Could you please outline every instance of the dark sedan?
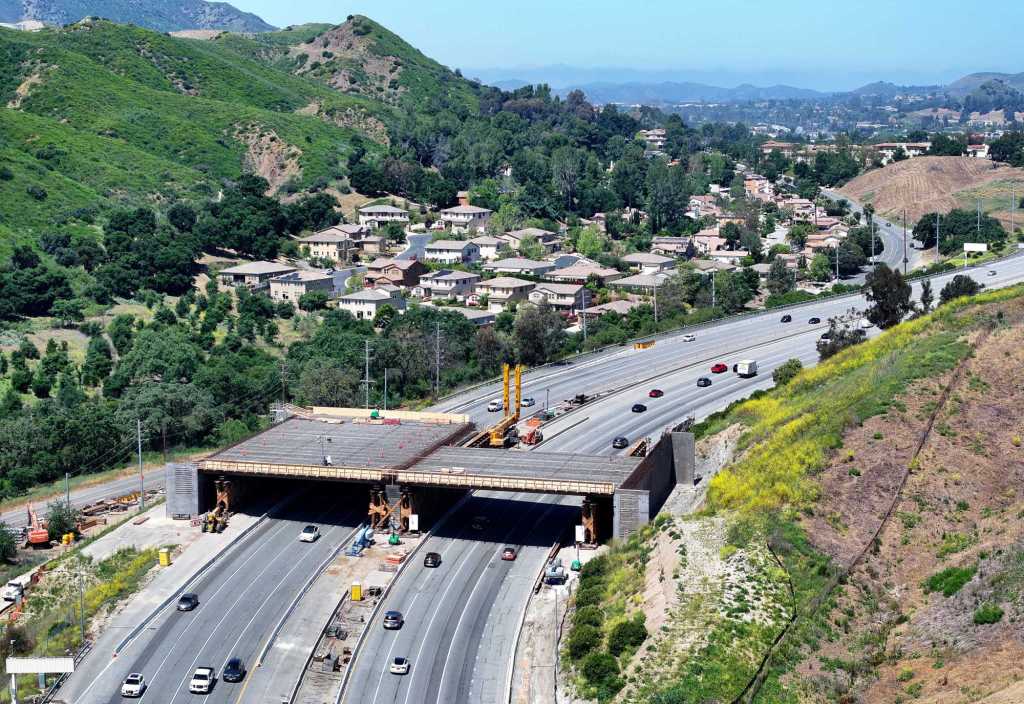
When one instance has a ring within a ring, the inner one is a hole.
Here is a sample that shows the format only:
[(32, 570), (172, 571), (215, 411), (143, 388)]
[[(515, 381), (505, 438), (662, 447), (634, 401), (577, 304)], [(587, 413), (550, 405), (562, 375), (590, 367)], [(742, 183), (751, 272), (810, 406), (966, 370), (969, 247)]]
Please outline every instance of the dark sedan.
[(612, 447), (616, 449), (625, 449), (628, 445), (628, 439), (623, 436), (619, 436), (613, 439)]
[(178, 611), (193, 611), (199, 604), (199, 600), (197, 595), (193, 593), (184, 593), (179, 599), (176, 607)]
[(645, 405), (637, 403), (633, 405), (631, 409), (633, 413), (641, 413), (646, 412), (647, 408)]
[(244, 665), (241, 659), (237, 657), (232, 657), (226, 664), (222, 673), (222, 678), (224, 682), (233, 683), (241, 682), (245, 676), (246, 672)]
[(710, 379), (706, 377), (700, 377), (697, 381), (697, 387), (709, 387), (712, 383)]

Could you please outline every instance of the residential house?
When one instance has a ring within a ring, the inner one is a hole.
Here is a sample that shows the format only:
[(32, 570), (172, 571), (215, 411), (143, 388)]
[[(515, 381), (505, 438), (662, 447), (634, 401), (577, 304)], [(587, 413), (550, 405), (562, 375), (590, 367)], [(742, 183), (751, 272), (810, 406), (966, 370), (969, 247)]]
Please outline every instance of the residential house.
[(719, 207), (715, 202), (715, 195), (698, 195), (690, 197), (689, 204), (689, 213), (696, 219), (706, 216), (718, 217), (722, 213)]
[(474, 286), (474, 291), (478, 296), (488, 296), (488, 309), (494, 311), (499, 311), (505, 308), (509, 303), (526, 300), (529, 294), (537, 285), (532, 282), (512, 277), (503, 276), (481, 281)]
[(974, 158), (989, 159), (989, 144), (973, 144), (967, 146), (967, 156)]
[(916, 143), (904, 142), (894, 142), (890, 143), (881, 143), (871, 146), (879, 155), (883, 164), (888, 164), (893, 160), (897, 151), (902, 150), (907, 158), (912, 158), (926, 154), (931, 146), (931, 142), (920, 142)]
[(532, 260), (527, 258), (517, 257), (513, 257), (492, 262), (483, 266), (484, 270), (496, 273), (516, 275), (529, 275), (538, 277), (556, 269), (555, 265), (551, 262)]
[(376, 235), (367, 235), (358, 241), (360, 252), (364, 255), (377, 255), (385, 253), (388, 249), (387, 244), (387, 240), (384, 236)]
[(595, 277), (600, 285), (604, 286), (610, 282), (622, 277), (622, 273), (615, 269), (602, 267), (594, 264), (579, 263), (571, 266), (555, 270), (545, 275), (545, 280), (568, 283), (587, 283), (591, 276)]
[(371, 205), (359, 209), (359, 221), (360, 225), (376, 228), (389, 223), (394, 222), (404, 225), (409, 222), (409, 215), (407, 211), (390, 205)]
[(379, 284), (388, 284), (399, 287), (408, 288), (416, 286), (419, 282), (422, 275), (428, 271), (427, 267), (421, 262), (415, 259), (408, 259), (404, 260), (387, 258), (378, 258), (367, 265), (367, 271), (365, 278), (367, 284), (375, 287)]
[(539, 228), (525, 228), (523, 229), (507, 232), (498, 237), (506, 242), (513, 251), (519, 251), (521, 245), (523, 241), (529, 238), (535, 239), (537, 243), (541, 245), (547, 254), (560, 249), (562, 240), (556, 233)]
[(240, 286), (245, 286), (252, 290), (259, 290), (268, 287), (270, 279), (295, 271), (297, 267), (268, 261), (255, 261), (226, 268), (220, 271), (218, 277), (222, 285), (235, 287)]
[(619, 279), (610, 283), (609, 287), (636, 293), (652, 294), (656, 287), (662, 286), (669, 277), (666, 273), (653, 273), (651, 274), (637, 274)]
[(291, 301), (297, 303), (302, 295), (315, 291), (322, 291), (330, 297), (334, 291), (334, 276), (330, 273), (318, 270), (296, 270), (289, 273), (271, 279), (269, 283), (271, 298), (276, 301)]
[(761, 280), (767, 279), (771, 268), (771, 264), (765, 263), (759, 263), (753, 265), (749, 268), (756, 272)]
[(708, 272), (729, 271), (735, 270), (738, 267), (732, 263), (721, 261), (702, 259), (696, 259), (691, 262), (693, 267), (698, 273), (707, 274)]
[(340, 297), (337, 301), (337, 306), (339, 310), (347, 311), (356, 318), (362, 320), (373, 320), (382, 307), (389, 306), (400, 312), (405, 310), (405, 301), (401, 296), (396, 288), (387, 286), (368, 289), (363, 289)]
[(495, 324), (496, 318), (496, 311), (488, 311), (478, 309), (454, 306), (447, 306), (440, 310), (447, 311), (456, 312), (462, 315), (468, 320), (473, 323), (478, 327), (484, 327)]
[(651, 253), (677, 257), (685, 256), (686, 253), (691, 243), (691, 237), (661, 236), (657, 236), (652, 239), (651, 249)]
[(530, 302), (538, 305), (545, 304), (557, 310), (573, 314), (587, 307), (590, 301), (590, 291), (583, 284), (545, 283), (538, 284), (529, 294), (528, 298)]
[(771, 140), (762, 144), (761, 147), (762, 154), (766, 156), (770, 155), (774, 151), (779, 151), (785, 158), (791, 158), (793, 155), (797, 145), (790, 143)]
[(649, 130), (639, 130), (638, 137), (646, 142), (648, 149), (660, 151), (664, 151), (667, 141), (666, 133), (665, 129), (657, 128)]
[(728, 243), (724, 238), (719, 236), (720, 231), (718, 227), (713, 227), (701, 231), (692, 237), (694, 246), (698, 253), (705, 254), (722, 248)]
[(327, 260), (337, 264), (350, 262), (356, 245), (352, 238), (348, 234), (333, 228), (329, 229), (298, 239), (299, 246), (308, 250), (310, 257)]
[(607, 313), (614, 313), (620, 315), (626, 315), (633, 309), (643, 304), (639, 301), (629, 300), (614, 300), (607, 303), (586, 308), (580, 312), (582, 316), (592, 319), (597, 318)]
[(499, 238), (488, 236), (482, 236), (473, 238), (469, 241), (478, 247), (480, 254), (480, 259), (487, 261), (491, 261), (499, 258), (499, 252), (503, 246), (507, 246), (507, 242)]
[(466, 231), (474, 229), (479, 231), (487, 227), (493, 214), (492, 210), (470, 205), (461, 205), (454, 207), (440, 211), (441, 221), (448, 225), (454, 230), (461, 230)]
[(748, 251), (742, 250), (736, 250), (732, 251), (726, 250), (716, 250), (707, 254), (713, 260), (735, 265), (738, 266), (742, 260), (750, 255)]
[(447, 264), (471, 263), (477, 261), (480, 256), (479, 248), (469, 240), (437, 240), (427, 245), (425, 249), (425, 260)]
[(630, 269), (641, 273), (655, 273), (674, 268), (676, 262), (673, 258), (651, 253), (645, 253), (639, 252), (626, 255), (621, 258), (623, 262), (629, 265)]
[(475, 286), (482, 278), (479, 274), (454, 270), (444, 269), (421, 276), (418, 288), (413, 293), (419, 293), (421, 297), (440, 298), (464, 298), (472, 293)]

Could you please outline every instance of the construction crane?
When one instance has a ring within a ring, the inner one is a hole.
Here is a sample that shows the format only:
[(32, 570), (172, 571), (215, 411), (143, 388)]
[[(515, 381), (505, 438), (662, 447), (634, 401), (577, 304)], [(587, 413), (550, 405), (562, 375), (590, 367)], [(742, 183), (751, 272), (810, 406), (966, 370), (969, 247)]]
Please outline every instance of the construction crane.
[(27, 507), (28, 517), (27, 547), (48, 547), (50, 543), (48, 529), (42, 526), (36, 513), (30, 503)]
[[(503, 364), (503, 400), (504, 418), (490, 429), (489, 436), (489, 446), (499, 448), (505, 447), (509, 444), (509, 434), (519, 422), (522, 397), (522, 365), (518, 364), (513, 368), (508, 364)], [(515, 386), (514, 406), (511, 405), (510, 383), (513, 377)]]

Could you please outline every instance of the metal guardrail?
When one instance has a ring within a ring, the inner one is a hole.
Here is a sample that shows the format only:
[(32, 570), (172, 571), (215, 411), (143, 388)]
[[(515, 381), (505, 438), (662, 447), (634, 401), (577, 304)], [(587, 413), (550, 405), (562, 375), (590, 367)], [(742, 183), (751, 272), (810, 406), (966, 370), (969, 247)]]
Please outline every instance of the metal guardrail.
[[(858, 291), (822, 297), (766, 309), (747, 311), (717, 318), (692, 325), (679, 327), (605, 346), (597, 349), (580, 352), (531, 368), (526, 374), (534, 374), (541, 371), (584, 361), (589, 357), (597, 358), (610, 351), (644, 341), (668, 339), (678, 335), (712, 328), (745, 319), (774, 313), (778, 311), (794, 310), (834, 300), (848, 299), (863, 296), (863, 291)], [(953, 270), (913, 278), (912, 282), (927, 280), (959, 272), (969, 271), (1024, 256), (1024, 251), (1018, 250), (1005, 256)], [(464, 394), (501, 382), (501, 376), (493, 378), (464, 387), (440, 397), (434, 405), (439, 405)], [(471, 399), (466, 403), (472, 403), (481, 399)]]

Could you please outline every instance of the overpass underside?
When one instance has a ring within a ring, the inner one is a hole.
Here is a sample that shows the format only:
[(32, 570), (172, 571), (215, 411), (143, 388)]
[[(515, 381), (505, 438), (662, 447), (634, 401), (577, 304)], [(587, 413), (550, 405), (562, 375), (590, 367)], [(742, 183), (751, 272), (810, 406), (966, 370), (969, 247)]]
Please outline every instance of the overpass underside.
[[(458, 443), (473, 431), (465, 416), (409, 413), (370, 419), (362, 409), (316, 409), (320, 413), (291, 418), (192, 465), (181, 466), (168, 476), (168, 512), (175, 516), (194, 515), (205, 508), (200, 497), (191, 495), (191, 484), (201, 485), (220, 475), (265, 480), (340, 482), (362, 485), (368, 496), (368, 518), (374, 526), (392, 525), (407, 530), (410, 516), (469, 490), (574, 495), (583, 497), (582, 523), (589, 543), (611, 535), (624, 539), (655, 515), (679, 479), (693, 482), (693, 437), (682, 433), (667, 434), (643, 457), (595, 456), (549, 452), (458, 447)], [(190, 489), (175, 500), (179, 485)]]

